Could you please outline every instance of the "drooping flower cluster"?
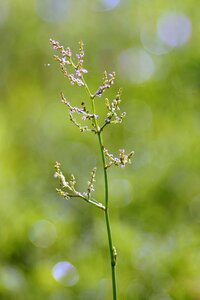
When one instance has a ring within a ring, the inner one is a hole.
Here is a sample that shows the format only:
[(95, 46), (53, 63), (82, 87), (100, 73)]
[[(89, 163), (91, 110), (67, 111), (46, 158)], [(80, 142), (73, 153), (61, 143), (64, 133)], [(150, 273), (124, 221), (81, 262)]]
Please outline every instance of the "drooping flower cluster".
[[(97, 119), (98, 117), (99, 116), (95, 114), (91, 114), (87, 109), (84, 102), (81, 102), (81, 108), (73, 106), (70, 103), (65, 97), (63, 93), (61, 93), (62, 102), (68, 107), (69, 111), (69, 117), (70, 119), (74, 124), (76, 126), (80, 129), (81, 132), (88, 131), (95, 131), (94, 126), (94, 119)], [(81, 117), (82, 121), (84, 121), (88, 120), (92, 122), (92, 128), (90, 128), (87, 126), (83, 126), (77, 122), (77, 121), (73, 116), (74, 113), (78, 113), (76, 114), (83, 116)]]
[(121, 167), (125, 167), (126, 164), (130, 164), (131, 162), (131, 158), (134, 153), (134, 151), (132, 151), (128, 154), (125, 154), (125, 150), (124, 149), (120, 149), (119, 152), (119, 159), (118, 157), (114, 157), (114, 155), (109, 153), (107, 149), (104, 148), (104, 153), (106, 157), (108, 160), (108, 165), (107, 163), (106, 168), (108, 168), (112, 165), (120, 166)]
[(80, 198), (89, 203), (93, 204), (102, 209), (106, 209), (105, 208), (102, 203), (98, 202), (94, 199), (91, 196), (92, 192), (94, 192), (94, 187), (93, 185), (95, 181), (96, 171), (96, 167), (92, 170), (90, 179), (88, 182), (87, 192), (81, 192), (77, 191), (75, 186), (76, 182), (75, 178), (73, 174), (71, 174), (71, 177), (69, 181), (66, 180), (60, 168), (60, 166), (61, 166), (59, 162), (55, 162), (55, 172), (54, 177), (59, 179), (60, 186), (61, 187), (56, 189), (59, 195), (60, 195), (68, 200), (72, 198), (76, 197)]
[[(79, 53), (76, 55), (77, 59), (77, 63), (75, 63), (72, 59), (72, 52), (70, 48), (68, 46), (65, 50), (62, 45), (60, 45), (58, 41), (51, 39), (50, 38), (50, 42), (53, 46), (53, 49), (58, 51), (61, 56), (55, 55), (54, 54), (54, 59), (59, 62), (61, 69), (63, 73), (69, 80), (72, 85), (76, 84), (76, 85), (80, 86), (84, 86), (83, 74), (87, 73), (88, 71), (83, 67), (84, 59), (84, 46), (83, 41), (79, 42)], [(66, 66), (71, 66), (75, 69), (75, 73), (69, 73)]]

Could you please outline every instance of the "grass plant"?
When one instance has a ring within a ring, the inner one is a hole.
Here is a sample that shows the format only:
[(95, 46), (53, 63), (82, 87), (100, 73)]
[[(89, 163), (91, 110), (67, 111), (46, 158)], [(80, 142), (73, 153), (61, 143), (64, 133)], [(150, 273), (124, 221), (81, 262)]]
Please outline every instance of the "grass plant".
[[(117, 300), (116, 266), (117, 256), (117, 251), (113, 241), (110, 221), (109, 198), (109, 192), (108, 169), (113, 166), (123, 167), (127, 164), (131, 163), (131, 158), (134, 152), (132, 151), (127, 154), (124, 149), (119, 149), (119, 156), (115, 157), (105, 146), (103, 140), (103, 135), (105, 131), (109, 126), (122, 123), (122, 122), (127, 113), (121, 112), (120, 108), (122, 91), (120, 88), (112, 102), (104, 96), (107, 90), (111, 88), (114, 84), (116, 75), (115, 72), (109, 74), (105, 71), (103, 75), (103, 79), (101, 85), (97, 88), (95, 92), (92, 92), (85, 78), (88, 72), (84, 65), (84, 47), (83, 42), (79, 42), (79, 49), (78, 54), (74, 55), (69, 47), (65, 48), (56, 40), (50, 39), (50, 42), (56, 52), (54, 58), (59, 64), (64, 75), (72, 85), (85, 89), (88, 97), (87, 101), (81, 102), (79, 107), (74, 106), (71, 102), (66, 99), (65, 95), (61, 92), (61, 102), (68, 108), (69, 114), (69, 118), (71, 121), (82, 133), (87, 132), (93, 133), (97, 138), (101, 160), (102, 160), (102, 170), (104, 178), (104, 188), (105, 194), (103, 203), (93, 197), (95, 178), (96, 180), (96, 167), (94, 167), (89, 178), (85, 192), (78, 191), (76, 187), (76, 179), (72, 173), (70, 179), (66, 179), (61, 170), (61, 166), (60, 162), (55, 162), (55, 177), (59, 179), (59, 188), (57, 188), (58, 194), (69, 200), (73, 198), (80, 198), (90, 204), (95, 206), (102, 211), (104, 215), (107, 232), (108, 245), (110, 257), (112, 284), (112, 290), (113, 300)], [(105, 116), (102, 120), (98, 113), (96, 99), (99, 98), (104, 98), (105, 106)]]

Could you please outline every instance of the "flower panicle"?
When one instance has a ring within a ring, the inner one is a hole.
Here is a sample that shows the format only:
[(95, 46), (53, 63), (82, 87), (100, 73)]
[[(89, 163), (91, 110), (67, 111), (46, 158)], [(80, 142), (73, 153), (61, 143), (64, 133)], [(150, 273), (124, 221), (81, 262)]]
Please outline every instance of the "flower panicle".
[(83, 126), (79, 123), (77, 121), (73, 116), (72, 113), (69, 112), (69, 118), (70, 120), (75, 126), (79, 128), (80, 132), (89, 132), (93, 130), (91, 129), (86, 125), (87, 126)]
[(94, 95), (94, 97), (96, 96), (101, 97), (104, 92), (111, 87), (112, 84), (113, 86), (116, 77), (116, 73), (114, 72), (113, 72), (109, 74), (107, 74), (107, 71), (104, 71), (103, 78), (103, 83), (97, 90)]
[[(72, 120), (72, 123), (79, 128), (81, 132), (90, 131), (94, 131), (94, 119), (98, 119), (99, 117), (98, 115), (90, 113), (87, 109), (84, 102), (81, 102), (81, 108), (79, 107), (72, 106), (70, 102), (66, 99), (63, 93), (61, 93), (61, 102), (68, 106), (69, 112), (69, 117), (71, 122)], [(75, 118), (73, 116), (74, 113), (77, 113), (78, 115), (82, 115), (82, 121), (84, 121), (88, 120), (92, 122), (92, 128), (90, 128), (87, 126), (83, 126), (77, 122)]]
[(82, 116), (82, 120), (88, 120), (86, 119), (90, 120), (95, 118), (96, 120), (98, 117), (98, 115), (94, 114), (92, 114), (87, 110), (84, 102), (81, 102), (81, 106), (82, 106), (81, 108), (77, 107), (71, 105), (69, 101), (65, 100), (67, 99), (65, 98), (63, 93), (61, 93), (62, 101), (62, 102), (68, 106), (70, 113), (75, 113), (84, 115)]
[[(59, 62), (60, 67), (65, 77), (67, 77), (71, 84), (73, 85), (75, 84), (79, 86), (83, 86), (85, 85), (83, 77), (84, 73), (85, 74), (89, 72), (83, 67), (84, 59), (84, 46), (83, 42), (79, 42), (79, 52), (80, 53), (76, 54), (77, 60), (75, 64), (72, 58), (72, 52), (70, 48), (68, 46), (66, 49), (57, 41), (53, 39), (50, 39), (50, 43), (52, 44), (54, 50), (58, 51), (60, 55), (54, 55), (54, 59)], [(75, 72), (71, 73), (67, 70), (70, 65), (74, 71)]]
[(119, 89), (119, 90), (115, 98), (111, 103), (107, 97), (105, 100), (105, 104), (108, 111), (105, 119), (104, 124), (101, 128), (102, 131), (106, 125), (107, 126), (109, 124), (118, 124), (122, 123), (122, 122), (126, 115), (126, 112), (120, 112), (120, 104), (122, 100), (121, 99), (122, 89)]
[[(54, 177), (59, 179), (60, 187), (59, 189), (56, 189), (58, 193), (59, 194), (65, 198), (68, 199), (71, 197), (69, 192), (76, 194), (78, 193), (75, 188), (75, 185), (76, 183), (74, 175), (72, 174), (70, 179), (68, 183), (68, 181), (66, 181), (65, 177), (62, 172), (60, 168), (60, 166), (61, 166), (59, 162), (56, 162), (55, 165), (55, 172)], [(66, 189), (68, 189), (68, 191), (63, 191)]]
[(83, 67), (85, 53), (84, 55), (84, 44), (81, 40), (79, 43), (79, 52), (76, 56), (78, 60), (76, 68), (77, 73), (76, 71), (77, 76), (81, 77), (83, 73), (85, 74), (89, 72)]
[(83, 199), (85, 201), (98, 207), (101, 209), (105, 210), (105, 206), (101, 203), (92, 198), (91, 194), (94, 192), (94, 185), (96, 173), (96, 168), (93, 168), (92, 172), (91, 173), (90, 179), (88, 182), (87, 191), (85, 192), (81, 192), (77, 191), (76, 186), (75, 188), (76, 182), (74, 175), (72, 173), (69, 181), (66, 181), (65, 177), (62, 172), (60, 168), (60, 166), (61, 166), (59, 162), (55, 162), (55, 172), (54, 177), (59, 179), (60, 184), (60, 188), (56, 188), (57, 193), (64, 198), (68, 200), (75, 197)]
[(106, 157), (108, 160), (108, 165), (107, 163), (106, 168), (108, 168), (113, 165), (119, 166), (121, 167), (125, 167), (126, 164), (130, 164), (131, 162), (131, 157), (133, 156), (134, 152), (135, 151), (132, 151), (128, 154), (126, 154), (124, 149), (120, 149), (119, 152), (119, 157), (115, 157), (113, 154), (109, 153), (109, 152), (105, 147), (104, 149), (104, 153)]

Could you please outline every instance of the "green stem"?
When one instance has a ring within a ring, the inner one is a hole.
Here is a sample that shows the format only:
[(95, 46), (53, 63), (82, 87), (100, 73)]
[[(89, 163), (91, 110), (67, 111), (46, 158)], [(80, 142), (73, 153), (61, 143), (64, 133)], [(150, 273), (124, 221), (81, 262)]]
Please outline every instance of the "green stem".
[[(103, 140), (101, 135), (102, 131), (98, 124), (97, 120), (95, 119), (94, 119), (96, 130), (96, 131), (98, 138), (100, 149), (102, 160), (104, 176), (105, 190), (105, 210), (104, 208), (107, 233), (109, 249), (111, 265), (112, 280), (112, 284), (113, 300), (117, 300), (117, 295), (116, 276), (116, 251), (114, 246), (113, 248), (113, 245), (111, 229), (109, 217), (109, 207), (108, 186), (108, 180), (106, 164), (104, 150)], [(83, 82), (87, 92), (89, 95), (92, 102), (92, 108), (94, 116), (96, 114), (95, 109), (94, 96), (90, 91), (90, 90), (83, 77), (82, 78)]]
[(104, 149), (103, 143), (101, 135), (101, 132), (98, 132), (98, 138), (101, 151), (103, 166), (104, 172), (105, 192), (105, 216), (107, 232), (109, 248), (111, 264), (112, 279), (113, 299), (113, 300), (117, 300), (117, 296), (116, 277), (116, 251), (114, 247), (113, 246), (111, 229), (109, 217), (109, 207), (108, 188), (108, 179), (106, 165), (105, 161), (105, 157), (103, 149)]

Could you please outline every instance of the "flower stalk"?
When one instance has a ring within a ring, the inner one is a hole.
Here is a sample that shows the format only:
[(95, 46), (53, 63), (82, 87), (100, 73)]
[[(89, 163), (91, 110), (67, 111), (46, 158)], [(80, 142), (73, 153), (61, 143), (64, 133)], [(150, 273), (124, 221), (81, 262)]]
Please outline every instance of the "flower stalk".
[[(119, 157), (114, 157), (104, 146), (102, 134), (105, 128), (106, 127), (111, 124), (120, 124), (126, 115), (126, 112), (120, 113), (121, 93), (121, 88), (112, 102), (110, 102), (108, 98), (105, 98), (105, 108), (107, 112), (104, 120), (102, 121), (96, 113), (96, 97), (101, 97), (114, 83), (116, 75), (115, 72), (109, 74), (105, 71), (103, 75), (103, 81), (95, 93), (91, 93), (90, 89), (84, 77), (88, 72), (84, 67), (84, 53), (83, 42), (79, 42), (79, 52), (76, 56), (76, 62), (74, 61), (71, 50), (69, 47), (65, 49), (59, 42), (52, 39), (49, 40), (53, 47), (53, 48), (58, 54), (54, 55), (54, 59), (58, 62), (63, 73), (72, 85), (85, 88), (91, 103), (92, 111), (90, 111), (84, 101), (81, 102), (81, 107), (74, 107), (65, 97), (63, 93), (61, 93), (61, 100), (67, 107), (69, 111), (69, 120), (82, 132), (93, 132), (97, 136), (100, 152), (104, 177), (104, 203), (102, 203), (93, 198), (92, 194), (94, 191), (94, 185), (96, 178), (96, 167), (93, 168), (90, 178), (87, 184), (87, 188), (85, 192), (81, 192), (76, 189), (76, 180), (73, 174), (68, 182), (60, 169), (60, 163), (56, 162), (55, 167), (55, 177), (59, 179), (60, 186), (57, 190), (58, 194), (67, 199), (79, 198), (97, 207), (104, 211), (105, 222), (106, 226), (111, 267), (112, 289), (113, 300), (117, 300), (116, 266), (117, 256), (117, 252), (113, 243), (109, 212), (109, 197), (108, 168), (114, 165), (116, 166), (125, 167), (125, 165), (131, 163), (131, 158), (134, 152), (132, 151), (128, 154), (126, 154), (124, 149), (119, 150)], [(82, 120), (78, 121), (73, 115)], [(83, 124), (86, 120), (89, 125)], [(68, 71), (73, 69), (73, 72)]]

